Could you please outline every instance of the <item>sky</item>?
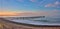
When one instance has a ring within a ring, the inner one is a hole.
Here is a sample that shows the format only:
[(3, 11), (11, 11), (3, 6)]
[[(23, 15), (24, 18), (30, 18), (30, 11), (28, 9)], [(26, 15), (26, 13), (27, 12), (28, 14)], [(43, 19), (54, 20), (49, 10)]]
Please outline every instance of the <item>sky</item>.
[(60, 0), (0, 0), (0, 16), (10, 16), (8, 15), (16, 16), (14, 15), (21, 16), (25, 16), (23, 15), (27, 16), (31, 15), (34, 16), (35, 15), (44, 16), (42, 15), (47, 16), (60, 16)]

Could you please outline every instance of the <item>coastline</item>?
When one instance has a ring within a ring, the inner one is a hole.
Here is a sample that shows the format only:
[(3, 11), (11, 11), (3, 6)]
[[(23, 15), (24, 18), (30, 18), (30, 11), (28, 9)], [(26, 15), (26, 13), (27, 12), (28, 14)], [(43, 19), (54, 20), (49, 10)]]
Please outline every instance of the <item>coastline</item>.
[(40, 27), (34, 26), (30, 26), (18, 24), (15, 24), (10, 22), (6, 22), (1, 19), (0, 20), (0, 25), (2, 22), (3, 28), (1, 29), (60, 29), (59, 25), (58, 28), (56, 25), (55, 27), (49, 26), (51, 27), (45, 26), (38, 26)]

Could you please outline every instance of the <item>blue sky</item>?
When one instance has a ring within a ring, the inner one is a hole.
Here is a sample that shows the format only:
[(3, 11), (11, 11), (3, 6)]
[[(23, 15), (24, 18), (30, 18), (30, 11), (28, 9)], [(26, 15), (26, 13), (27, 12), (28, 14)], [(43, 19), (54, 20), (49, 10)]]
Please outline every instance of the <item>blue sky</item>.
[(60, 9), (60, 5), (59, 3), (59, 6), (56, 7), (59, 7), (59, 8), (53, 7), (45, 7), (45, 5), (50, 4), (54, 5), (53, 4), (57, 1), (58, 2), (60, 2), (60, 0), (0, 0), (1, 1), (0, 5), (1, 4), (3, 9), (8, 9), (12, 11), (34, 11), (45, 10), (45, 11), (48, 10), (53, 10), (55, 9), (59, 10)]
[(60, 14), (59, 12), (60, 10), (60, 0), (0, 0), (0, 11), (12, 11), (21, 12), (19, 11), (26, 12), (36, 12), (45, 11), (50, 13), (52, 10), (52, 12), (56, 11), (57, 12), (56, 15), (57, 13)]

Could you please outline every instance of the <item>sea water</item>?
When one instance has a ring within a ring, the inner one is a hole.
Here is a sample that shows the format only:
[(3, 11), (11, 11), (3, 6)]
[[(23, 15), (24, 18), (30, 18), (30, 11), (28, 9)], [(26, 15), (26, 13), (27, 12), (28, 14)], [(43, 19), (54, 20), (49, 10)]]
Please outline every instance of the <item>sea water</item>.
[(13, 18), (9, 18), (6, 20), (12, 21), (18, 23), (23, 23), (28, 24), (39, 25), (60, 25), (60, 18), (52, 18), (48, 17), (44, 18), (40, 18), (28, 19), (18, 19), (11, 17)]

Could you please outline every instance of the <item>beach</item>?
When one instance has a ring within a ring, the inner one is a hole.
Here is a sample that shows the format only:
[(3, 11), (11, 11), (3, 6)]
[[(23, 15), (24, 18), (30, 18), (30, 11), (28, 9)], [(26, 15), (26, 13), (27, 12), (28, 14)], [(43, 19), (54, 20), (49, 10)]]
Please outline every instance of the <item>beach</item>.
[(59, 25), (58, 28), (56, 25), (55, 27), (49, 26), (51, 27), (45, 26), (38, 26), (40, 27), (34, 26), (30, 26), (26, 25), (16, 24), (4, 21), (1, 19), (0, 20), (0, 29), (60, 29)]

